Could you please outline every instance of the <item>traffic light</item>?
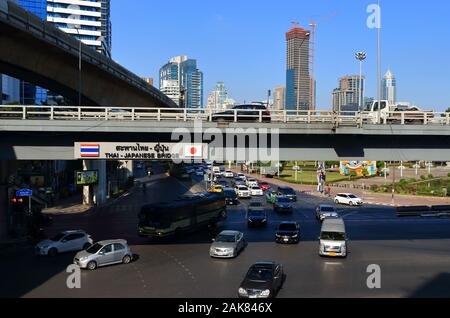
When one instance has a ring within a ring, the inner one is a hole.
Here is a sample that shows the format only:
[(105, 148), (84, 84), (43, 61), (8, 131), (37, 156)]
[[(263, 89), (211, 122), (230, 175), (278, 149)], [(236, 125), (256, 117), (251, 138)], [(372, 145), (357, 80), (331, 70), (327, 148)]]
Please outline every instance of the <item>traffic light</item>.
[(24, 198), (20, 197), (13, 197), (11, 200), (11, 206), (13, 211), (16, 212), (24, 212), (25, 202)]

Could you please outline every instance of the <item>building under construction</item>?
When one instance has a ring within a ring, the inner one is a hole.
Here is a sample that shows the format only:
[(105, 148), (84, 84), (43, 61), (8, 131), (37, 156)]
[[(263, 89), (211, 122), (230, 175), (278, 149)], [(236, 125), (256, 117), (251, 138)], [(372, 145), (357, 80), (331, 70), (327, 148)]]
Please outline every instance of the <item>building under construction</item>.
[(295, 25), (286, 33), (287, 49), (287, 63), (286, 86), (286, 110), (311, 110), (311, 91), (310, 62), (310, 40), (311, 32)]

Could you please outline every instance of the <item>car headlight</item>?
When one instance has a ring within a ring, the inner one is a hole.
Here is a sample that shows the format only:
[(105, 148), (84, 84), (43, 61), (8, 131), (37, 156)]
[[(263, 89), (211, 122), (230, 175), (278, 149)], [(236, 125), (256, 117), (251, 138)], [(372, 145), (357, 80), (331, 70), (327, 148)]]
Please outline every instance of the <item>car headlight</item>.
[(281, 235), (277, 234), (276, 235), (277, 238), (281, 238)]
[(297, 234), (291, 237), (295, 239), (299, 237), (298, 236)]
[(88, 260), (88, 257), (86, 256), (81, 258), (80, 257), (80, 261), (82, 261), (83, 262)]
[(241, 288), (239, 288), (239, 291), (238, 291), (240, 295), (247, 295), (247, 291), (245, 289)]
[(269, 297), (271, 292), (269, 291), (271, 290), (265, 290), (261, 292), (261, 296), (264, 297)]

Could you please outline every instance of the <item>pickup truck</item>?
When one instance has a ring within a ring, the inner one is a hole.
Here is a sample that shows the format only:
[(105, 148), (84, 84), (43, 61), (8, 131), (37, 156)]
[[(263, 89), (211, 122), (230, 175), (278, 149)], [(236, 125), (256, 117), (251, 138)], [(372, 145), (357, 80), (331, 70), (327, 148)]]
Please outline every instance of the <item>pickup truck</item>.
[[(418, 124), (422, 125), (429, 121), (434, 120), (434, 113), (431, 111), (423, 111), (417, 107), (404, 104), (398, 104), (394, 105), (390, 104), (385, 100), (381, 100), (381, 119), (382, 123), (393, 124), (399, 123), (406, 124)], [(378, 118), (380, 113), (377, 99), (367, 104), (364, 114), (366, 114), (368, 122), (374, 124), (378, 123)]]

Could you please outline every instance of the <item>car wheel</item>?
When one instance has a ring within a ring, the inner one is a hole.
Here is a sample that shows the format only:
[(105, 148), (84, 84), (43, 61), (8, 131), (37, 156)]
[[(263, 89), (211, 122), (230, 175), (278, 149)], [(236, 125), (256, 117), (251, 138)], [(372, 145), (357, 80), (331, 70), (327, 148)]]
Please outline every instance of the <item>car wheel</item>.
[(87, 250), (90, 246), (91, 248), (91, 244), (89, 243), (87, 243), (83, 245), (83, 250)]
[(51, 248), (48, 252), (48, 256), (53, 257), (57, 255), (58, 254), (58, 250), (55, 248)]
[(127, 264), (131, 263), (132, 259), (131, 256), (127, 255), (125, 257), (124, 255), (122, 262), (123, 264)]
[(350, 200), (349, 205), (353, 207), (354, 205), (355, 204), (351, 201)]
[(87, 264), (87, 268), (92, 271), (96, 269), (97, 267), (97, 263), (95, 261), (91, 261)]
[(340, 204), (339, 200), (335, 200), (335, 204)]

